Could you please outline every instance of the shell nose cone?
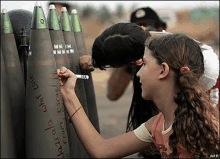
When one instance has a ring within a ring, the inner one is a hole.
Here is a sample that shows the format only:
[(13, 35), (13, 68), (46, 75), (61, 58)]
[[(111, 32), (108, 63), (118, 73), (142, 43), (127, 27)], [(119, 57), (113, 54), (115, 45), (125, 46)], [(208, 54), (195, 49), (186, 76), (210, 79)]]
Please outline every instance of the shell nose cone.
[(67, 11), (67, 8), (66, 7), (62, 7), (61, 10), (62, 11)]
[(75, 9), (73, 9), (71, 13), (73, 14), (77, 13), (77, 10)]
[(55, 6), (56, 5), (51, 4), (49, 7), (50, 11), (52, 9), (56, 9)]
[(41, 6), (41, 3), (38, 1), (36, 1), (35, 6)]

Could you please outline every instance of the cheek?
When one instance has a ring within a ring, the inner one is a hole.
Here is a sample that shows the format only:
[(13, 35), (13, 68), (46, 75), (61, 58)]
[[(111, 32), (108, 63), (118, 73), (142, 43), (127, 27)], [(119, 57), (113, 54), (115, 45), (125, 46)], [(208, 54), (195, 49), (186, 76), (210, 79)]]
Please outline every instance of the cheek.
[(157, 86), (157, 80), (155, 78), (156, 76), (151, 72), (152, 73), (145, 72), (142, 77), (142, 98), (146, 100), (150, 100), (152, 95), (153, 95)]

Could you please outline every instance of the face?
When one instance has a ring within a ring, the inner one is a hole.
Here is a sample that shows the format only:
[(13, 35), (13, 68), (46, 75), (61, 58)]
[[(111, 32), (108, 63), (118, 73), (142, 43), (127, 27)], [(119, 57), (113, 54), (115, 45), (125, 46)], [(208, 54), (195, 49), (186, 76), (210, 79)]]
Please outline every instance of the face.
[(61, 14), (61, 10), (63, 6), (61, 5), (56, 5), (56, 10), (59, 17)]
[(137, 76), (138, 78), (139, 76), (142, 90), (142, 97), (146, 100), (152, 100), (153, 95), (156, 91), (158, 88), (158, 84), (159, 80), (158, 78), (160, 74), (161, 68), (161, 66), (157, 64), (157, 60), (151, 55), (151, 51), (146, 47), (145, 49), (145, 53), (143, 57), (143, 64), (140, 70), (138, 71)]

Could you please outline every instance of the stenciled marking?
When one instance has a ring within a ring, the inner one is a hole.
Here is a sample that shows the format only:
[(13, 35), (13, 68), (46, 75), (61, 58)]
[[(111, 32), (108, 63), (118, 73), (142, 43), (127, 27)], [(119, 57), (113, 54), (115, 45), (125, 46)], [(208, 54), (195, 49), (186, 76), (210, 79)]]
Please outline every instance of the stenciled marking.
[(61, 50), (57, 50), (57, 54), (61, 54)]
[(4, 63), (6, 67), (20, 67), (20, 62), (18, 61), (16, 62), (2, 62)]
[(71, 44), (67, 44), (65, 47), (67, 48), (65, 49), (70, 49), (71, 48)]
[(74, 49), (70, 49), (70, 53), (74, 53)]
[(63, 47), (63, 45), (61, 44), (57, 44), (59, 45), (59, 49), (62, 49)]
[(54, 49), (58, 49), (59, 48), (58, 44), (54, 44)]

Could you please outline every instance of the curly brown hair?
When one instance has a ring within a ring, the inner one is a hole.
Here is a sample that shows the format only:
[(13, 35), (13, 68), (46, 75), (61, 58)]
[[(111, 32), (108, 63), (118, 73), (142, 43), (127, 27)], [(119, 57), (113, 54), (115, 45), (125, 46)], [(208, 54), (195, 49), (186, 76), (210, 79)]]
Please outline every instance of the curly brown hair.
[[(212, 154), (216, 154), (219, 153), (219, 138), (218, 133), (219, 125), (217, 120), (215, 125), (213, 120), (214, 120), (217, 114), (214, 112), (210, 97), (205, 91), (200, 83), (199, 79), (204, 72), (204, 61), (201, 48), (199, 44), (195, 41), (187, 36), (183, 34), (176, 34), (168, 34), (163, 36), (155, 37), (148, 38), (145, 44), (151, 51), (152, 55), (157, 59), (158, 64), (162, 64), (162, 62), (166, 62), (169, 66), (171, 70), (175, 72), (176, 79), (176, 83), (179, 89), (174, 98), (175, 103), (178, 105), (177, 109), (175, 111), (175, 117), (174, 122), (172, 126), (173, 133), (169, 136), (169, 145), (172, 151), (173, 152), (168, 156), (174, 158), (179, 158), (179, 149), (177, 145), (180, 144), (185, 147), (188, 153), (193, 155), (195, 158), (208, 157)], [(190, 70), (180, 71), (181, 68), (186, 66), (190, 68)]]

